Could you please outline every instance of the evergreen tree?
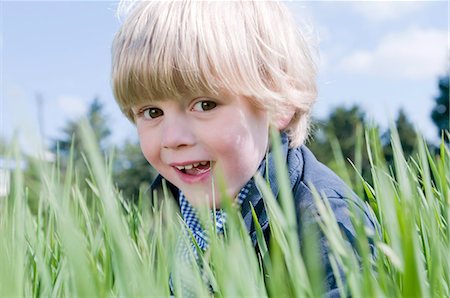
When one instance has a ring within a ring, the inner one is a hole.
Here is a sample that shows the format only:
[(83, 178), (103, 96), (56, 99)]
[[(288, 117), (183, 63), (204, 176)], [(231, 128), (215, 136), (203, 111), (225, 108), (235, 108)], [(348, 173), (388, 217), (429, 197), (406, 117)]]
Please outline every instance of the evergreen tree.
[(54, 141), (52, 147), (52, 151), (59, 154), (63, 167), (68, 163), (71, 146), (73, 146), (73, 159), (76, 166), (80, 168), (84, 168), (84, 162), (82, 158), (82, 153), (84, 150), (82, 142), (80, 138), (80, 125), (85, 118), (86, 118), (94, 133), (97, 141), (101, 150), (104, 152), (108, 150), (108, 145), (107, 140), (111, 133), (107, 123), (108, 118), (104, 112), (104, 106), (98, 98), (94, 98), (88, 109), (87, 114), (74, 120), (69, 121), (62, 130), (63, 136), (59, 139)]
[(403, 109), (400, 109), (398, 116), (395, 122), (399, 137), (405, 156), (411, 155), (414, 151), (417, 144), (417, 134), (412, 123), (408, 118), (406, 114)]
[[(449, 120), (450, 116), (449, 103), (450, 100), (449, 95), (449, 75), (440, 78), (438, 88), (439, 86), (439, 95), (434, 99), (435, 105), (431, 113), (431, 117), (434, 123), (437, 127), (439, 137), (441, 137), (443, 131), (449, 131), (450, 127), (449, 126)], [(444, 133), (444, 138), (447, 143), (450, 142), (448, 138)]]
[[(417, 134), (412, 123), (408, 118), (407, 115), (403, 109), (400, 109), (398, 113), (397, 117), (395, 121), (395, 125), (400, 141), (403, 151), (405, 158), (407, 158), (413, 154), (415, 150), (417, 142)], [(391, 133), (389, 129), (382, 135), (381, 139), (383, 143), (383, 149), (386, 160), (388, 164), (393, 165), (393, 152), (391, 138)]]

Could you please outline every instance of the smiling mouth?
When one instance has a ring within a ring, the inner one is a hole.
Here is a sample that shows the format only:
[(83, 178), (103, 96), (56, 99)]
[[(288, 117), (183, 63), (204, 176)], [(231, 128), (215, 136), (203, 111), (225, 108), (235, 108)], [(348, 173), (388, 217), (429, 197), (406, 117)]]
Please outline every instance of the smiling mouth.
[(201, 175), (211, 170), (212, 162), (210, 161), (201, 161), (203, 162), (198, 162), (181, 166), (175, 166), (179, 171), (185, 174), (194, 176)]

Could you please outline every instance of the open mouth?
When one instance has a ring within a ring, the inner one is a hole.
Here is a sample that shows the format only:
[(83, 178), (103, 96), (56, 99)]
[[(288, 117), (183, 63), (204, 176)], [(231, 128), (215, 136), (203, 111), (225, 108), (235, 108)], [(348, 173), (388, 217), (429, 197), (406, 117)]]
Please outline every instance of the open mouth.
[(210, 171), (212, 163), (211, 161), (201, 161), (203, 162), (198, 162), (181, 166), (175, 166), (178, 170), (185, 174), (190, 175), (196, 176), (197, 175), (201, 175), (209, 171)]

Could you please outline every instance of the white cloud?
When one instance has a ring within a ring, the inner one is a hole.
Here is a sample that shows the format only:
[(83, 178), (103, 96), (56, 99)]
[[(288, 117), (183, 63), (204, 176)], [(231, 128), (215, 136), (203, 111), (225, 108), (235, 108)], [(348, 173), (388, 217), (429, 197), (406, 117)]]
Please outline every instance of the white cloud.
[(433, 29), (413, 28), (406, 31), (389, 34), (382, 38), (378, 44), (373, 49), (357, 50), (352, 52), (341, 60), (338, 65), (340, 70), (355, 74), (362, 74), (394, 78), (419, 79), (434, 77), (443, 73), (448, 65), (449, 54), (448, 31)]
[(59, 108), (63, 111), (64, 115), (69, 116), (67, 117), (72, 118), (80, 116), (85, 114), (87, 110), (87, 105), (82, 98), (76, 96), (70, 95), (64, 95), (60, 97), (59, 97), (57, 101)]
[(424, 1), (362, 1), (358, 1), (353, 4), (353, 11), (370, 21), (375, 22), (384, 22), (388, 21), (397, 20), (405, 17), (409, 17), (413, 14), (421, 11), (426, 4), (427, 3)]

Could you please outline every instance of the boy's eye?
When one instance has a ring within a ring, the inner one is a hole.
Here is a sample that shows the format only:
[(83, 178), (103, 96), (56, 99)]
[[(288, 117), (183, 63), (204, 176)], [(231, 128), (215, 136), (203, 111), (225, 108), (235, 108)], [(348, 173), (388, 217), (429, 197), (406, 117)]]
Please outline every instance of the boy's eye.
[(148, 108), (142, 111), (142, 115), (147, 119), (153, 119), (159, 117), (163, 115), (163, 111), (161, 109), (157, 108)]
[(193, 108), (194, 111), (199, 111), (203, 112), (204, 111), (208, 111), (214, 109), (217, 105), (215, 102), (207, 100), (203, 101), (200, 101), (195, 104)]

